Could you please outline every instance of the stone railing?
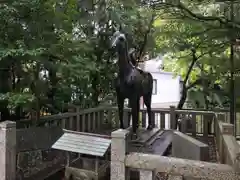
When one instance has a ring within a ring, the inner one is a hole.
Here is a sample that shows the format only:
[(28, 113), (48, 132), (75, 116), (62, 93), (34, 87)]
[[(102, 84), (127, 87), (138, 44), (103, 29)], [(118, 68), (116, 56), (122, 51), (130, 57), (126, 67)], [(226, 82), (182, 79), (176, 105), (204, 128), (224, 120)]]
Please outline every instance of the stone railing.
[[(65, 129), (76, 131), (89, 132), (97, 131), (101, 129), (106, 125), (109, 124), (106, 120), (109, 119), (105, 117), (105, 111), (106, 113), (105, 107), (99, 107), (97, 108), (93, 108), (82, 110), (81, 110), (77, 108), (75, 112), (70, 112), (53, 115), (41, 117), (36, 126), (43, 126), (48, 127), (55, 126), (59, 126)], [(26, 120), (22, 120), (17, 122), (17, 128), (28, 128), (32, 126), (32, 121), (27, 119)]]
[[(81, 110), (77, 109), (77, 112), (71, 112), (48, 116), (41, 117), (39, 121), (37, 122), (37, 126), (60, 126), (65, 129), (77, 131), (88, 132), (98, 132), (106, 128), (110, 129), (119, 127), (118, 112), (117, 107), (113, 107), (105, 106), (106, 107), (89, 108), (91, 109)], [(157, 127), (163, 129), (174, 129), (176, 122), (176, 118), (181, 120), (180, 130), (185, 133), (191, 133), (194, 137), (198, 134), (202, 134), (207, 137), (210, 134), (214, 134), (214, 128), (215, 124), (214, 119), (214, 113), (210, 111), (179, 110), (176, 110), (174, 106), (169, 107), (171, 108), (152, 109), (151, 116)], [(141, 109), (139, 119), (140, 117), (140, 125), (143, 127), (147, 127), (148, 123), (148, 117), (146, 109)], [(131, 109), (125, 107), (124, 112), (124, 116), (125, 126), (128, 126), (131, 119)], [(17, 128), (29, 128), (32, 124), (32, 120), (22, 120), (17, 122)]]
[[(96, 107), (98, 108), (82, 109), (76, 108), (76, 112), (70, 112), (54, 115), (41, 117), (39, 121), (37, 122), (37, 126), (60, 126), (65, 129), (77, 131), (88, 132), (98, 132), (105, 128), (110, 129), (119, 127), (118, 111), (117, 107), (108, 106)], [(176, 118), (181, 120), (179, 130), (184, 133), (189, 133), (195, 136), (198, 134), (202, 134), (206, 137), (210, 134), (215, 134), (215, 119), (214, 121), (215, 112), (211, 111), (197, 110), (186, 109), (182, 110), (177, 110), (174, 106), (170, 106), (170, 108), (156, 108), (152, 109), (151, 116), (157, 127), (163, 129), (174, 129), (176, 122)], [(148, 117), (146, 109), (141, 109), (139, 117), (140, 121), (140, 125), (143, 127), (147, 127), (148, 123)], [(17, 122), (17, 128), (27, 128), (32, 126), (33, 121), (29, 120), (21, 120)], [(131, 109), (125, 107), (124, 112), (124, 116), (125, 126), (128, 126), (131, 119)], [(223, 122), (228, 122), (228, 114), (227, 110), (222, 110), (220, 109), (215, 111), (221, 114)], [(236, 131), (236, 135), (240, 135), (240, 127), (238, 122), (237, 124)]]
[(189, 160), (178, 158), (170, 157), (166, 157), (157, 155), (138, 153), (132, 153), (128, 154), (128, 146), (127, 146), (129, 131), (119, 129), (119, 130), (112, 132), (111, 157), (111, 180), (125, 180), (130, 178), (130, 169), (138, 170), (140, 175), (140, 180), (153, 180), (157, 173), (164, 173), (168, 175), (168, 179), (170, 180), (174, 179), (179, 180), (185, 179), (184, 178), (192, 179), (221, 180), (236, 180), (240, 179), (240, 177), (233, 167), (229, 165), (225, 164), (219, 164), (200, 161)]
[[(240, 140), (240, 112), (238, 112), (240, 111), (236, 112), (236, 120), (234, 128), (233, 126), (234, 130), (234, 134), (238, 140), (239, 138)], [(219, 113), (219, 115), (221, 119), (221, 121), (226, 123), (230, 123), (230, 112), (228, 111), (223, 112)]]
[[(214, 118), (214, 112), (210, 111), (206, 111), (184, 110), (177, 110), (174, 106), (170, 106), (170, 108), (159, 108), (161, 109), (156, 108), (152, 109), (151, 118), (152, 116), (153, 120), (158, 128), (165, 129), (174, 129), (174, 128), (176, 124), (176, 118), (181, 121), (180, 126), (181, 131), (185, 133), (189, 133), (196, 137), (197, 134), (201, 134), (207, 137), (210, 134), (214, 134), (214, 123), (215, 125)], [(140, 125), (143, 127), (147, 127), (148, 123), (148, 117), (146, 109), (141, 109), (140, 112)], [(127, 108), (125, 108), (125, 116), (124, 120), (128, 122), (130, 121), (131, 115), (130, 117), (131, 109)], [(116, 112), (118, 108), (114, 107), (110, 107), (108, 111), (112, 111)], [(117, 114), (114, 115), (117, 117)]]
[(221, 114), (216, 115), (216, 118), (219, 119), (215, 125), (216, 125), (215, 130), (216, 128), (216, 136), (215, 134), (216, 143), (219, 155), (220, 162), (226, 164), (233, 166), (234, 168), (240, 172), (240, 146), (237, 141), (234, 135), (234, 127), (233, 125), (222, 121), (222, 119), (223, 119)]

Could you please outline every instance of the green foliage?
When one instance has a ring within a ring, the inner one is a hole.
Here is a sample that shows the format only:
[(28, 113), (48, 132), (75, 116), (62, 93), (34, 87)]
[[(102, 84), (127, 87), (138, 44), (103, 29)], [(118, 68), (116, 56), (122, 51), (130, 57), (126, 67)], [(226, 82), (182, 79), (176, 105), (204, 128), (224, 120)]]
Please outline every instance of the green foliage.
[[(153, 16), (153, 12), (152, 8), (143, 6), (137, 1), (104, 1), (106, 0), (94, 1), (84, 0), (80, 2), (76, 0), (63, 1), (51, 0), (44, 1), (36, 0), (14, 0), (0, 3), (0, 13), (1, 17), (0, 22), (1, 27), (0, 34), (0, 77), (0, 86), (1, 100), (7, 102), (7, 106), (13, 112), (18, 107), (31, 111), (32, 109), (39, 111), (43, 108), (47, 108), (52, 112), (57, 112), (61, 111), (64, 104), (73, 103), (80, 105), (84, 108), (98, 105), (100, 100), (109, 95), (114, 93), (113, 88), (113, 77), (117, 70), (116, 66), (113, 61), (115, 56), (109, 45), (109, 40), (114, 31), (113, 24), (116, 26), (121, 25), (123, 29), (128, 35), (129, 43), (130, 47), (135, 46), (140, 49), (144, 44), (144, 37), (147, 32), (148, 38), (153, 40), (151, 33), (151, 23), (149, 23)], [(154, 44), (146, 44), (146, 51)], [(0, 110), (5, 108), (4, 102)]]
[(32, 94), (28, 93), (8, 93), (4, 94), (1, 94), (0, 96), (0, 100), (6, 100), (10, 103), (9, 104), (8, 108), (12, 110), (13, 110), (17, 107), (20, 106), (26, 109), (28, 109), (35, 100), (35, 98)]
[[(74, 103), (84, 108), (96, 106), (103, 100), (110, 96), (114, 97), (113, 79), (117, 69), (113, 59), (117, 57), (109, 45), (110, 39), (116, 27), (120, 25), (127, 35), (129, 42), (129, 47), (136, 47), (139, 54), (147, 53), (151, 55), (160, 53), (165, 55), (164, 62), (166, 71), (172, 71), (184, 78), (186, 78), (189, 67), (192, 61), (192, 47), (196, 50), (197, 61), (194, 66), (187, 81), (188, 86), (200, 79), (209, 79), (211, 83), (207, 86), (203, 83), (197, 83), (193, 90), (203, 93), (207, 90), (217, 94), (213, 87), (215, 83), (219, 84), (224, 92), (228, 92), (229, 56), (229, 39), (238, 33), (240, 28), (236, 23), (228, 20), (224, 17), (220, 6), (216, 6), (212, 1), (184, 1), (178, 6), (163, 2), (157, 2), (161, 5), (151, 6), (144, 1), (134, 0), (125, 1), (107, 0), (84, 0), (80, 2), (76, 0), (48, 0), (44, 1), (36, 0), (14, 0), (0, 3), (0, 23), (1, 27), (0, 34), (0, 88), (1, 98), (3, 102), (7, 101), (7, 106), (13, 110), (19, 106), (29, 111), (33, 109), (39, 112), (43, 107), (54, 113), (61, 111), (64, 104)], [(235, 63), (237, 70), (240, 65), (237, 54)], [(6, 108), (4, 103), (0, 103), (0, 110)]]
[[(156, 47), (155, 51), (164, 54), (164, 66), (166, 71), (171, 71), (187, 80), (186, 86), (192, 88), (188, 98), (201, 101), (204, 107), (205, 104), (203, 96), (207, 96), (208, 101), (223, 106), (226, 100), (225, 97), (229, 95), (229, 75), (230, 63), (229, 59), (230, 53), (229, 44), (231, 38), (234, 37), (239, 30), (239, 27), (228, 24), (237, 22), (229, 20), (227, 21), (224, 20), (230, 17), (223, 13), (223, 9), (229, 5), (222, 3), (223, 4), (218, 4), (213, 1), (185, 1), (177, 7), (173, 5), (171, 6), (167, 5), (165, 9), (158, 10), (159, 15), (154, 23), (155, 29), (154, 36), (156, 40)], [(193, 60), (192, 48), (196, 51), (197, 60), (190, 72), (190, 76), (187, 78), (187, 73)], [(235, 54), (235, 69), (239, 69), (238, 53)], [(197, 80), (202, 80), (198, 83), (194, 84)], [(240, 5), (237, 1), (234, 6)], [(216, 89), (216, 85), (221, 88)], [(162, 7), (164, 7), (164, 3), (162, 3)]]

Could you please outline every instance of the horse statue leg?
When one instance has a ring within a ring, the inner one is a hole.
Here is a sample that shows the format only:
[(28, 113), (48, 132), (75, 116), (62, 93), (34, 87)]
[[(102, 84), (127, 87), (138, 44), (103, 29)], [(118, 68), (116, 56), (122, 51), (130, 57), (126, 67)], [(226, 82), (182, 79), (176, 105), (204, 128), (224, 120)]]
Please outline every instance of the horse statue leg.
[(132, 140), (136, 140), (137, 138), (137, 132), (139, 117), (139, 102), (138, 98), (133, 97), (133, 98), (128, 99), (130, 100), (130, 103), (132, 111), (131, 110), (132, 116)]
[(124, 129), (123, 114), (124, 103), (124, 99), (119, 92), (118, 94), (117, 92), (117, 96), (118, 110), (119, 115), (120, 127), (122, 129)]
[(139, 97), (136, 104), (138, 105), (136, 105), (137, 107), (137, 116), (136, 125), (136, 129), (140, 128), (139, 127), (139, 119), (140, 105), (140, 97)]
[(147, 129), (150, 130), (152, 130), (155, 126), (155, 122), (152, 121), (151, 110), (151, 101), (152, 95), (153, 94), (149, 93), (143, 96), (144, 104), (145, 104), (147, 108), (148, 118), (148, 125)]

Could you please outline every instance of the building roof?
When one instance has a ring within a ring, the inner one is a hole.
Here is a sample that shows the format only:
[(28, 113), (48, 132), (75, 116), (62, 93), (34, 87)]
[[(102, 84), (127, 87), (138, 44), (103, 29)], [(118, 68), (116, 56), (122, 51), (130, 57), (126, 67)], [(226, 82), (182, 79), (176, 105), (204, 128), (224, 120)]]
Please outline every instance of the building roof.
[(97, 135), (93, 135), (89, 133), (81, 133), (70, 131), (65, 131), (65, 133), (53, 144), (52, 148), (61, 150), (90, 155), (102, 157), (106, 152), (110, 145), (111, 141), (111, 139), (100, 137)]

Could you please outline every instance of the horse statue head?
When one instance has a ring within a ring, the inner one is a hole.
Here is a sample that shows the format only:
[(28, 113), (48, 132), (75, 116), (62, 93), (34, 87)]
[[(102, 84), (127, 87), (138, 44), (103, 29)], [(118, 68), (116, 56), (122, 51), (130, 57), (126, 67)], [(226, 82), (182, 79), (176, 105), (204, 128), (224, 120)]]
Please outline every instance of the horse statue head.
[(111, 43), (112, 47), (117, 47), (115, 48), (119, 51), (123, 50), (121, 51), (127, 51), (127, 40), (125, 34), (120, 32), (121, 31), (117, 31), (113, 34), (112, 38), (112, 42)]

